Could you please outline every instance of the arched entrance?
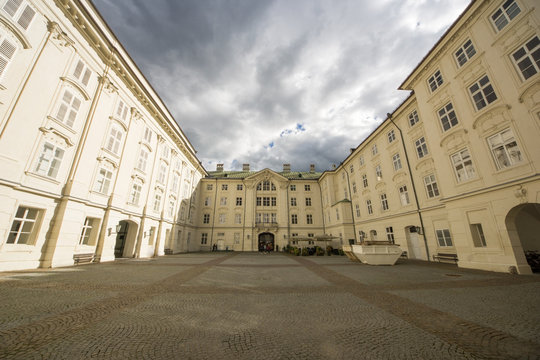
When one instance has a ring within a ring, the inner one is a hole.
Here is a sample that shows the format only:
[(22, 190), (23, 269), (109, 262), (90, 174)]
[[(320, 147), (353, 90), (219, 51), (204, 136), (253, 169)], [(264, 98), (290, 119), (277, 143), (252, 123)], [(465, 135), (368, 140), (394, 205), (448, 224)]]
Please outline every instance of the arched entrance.
[(119, 221), (120, 229), (117, 233), (114, 252), (115, 258), (127, 257), (131, 257), (134, 255), (135, 245), (135, 240), (138, 226), (135, 222), (123, 220), (125, 221)]
[(416, 259), (427, 260), (425, 252), (421, 245), (420, 238), (416, 226), (409, 226), (405, 228), (406, 239), (407, 241), (408, 254), (408, 258), (412, 259)]
[(274, 235), (271, 233), (266, 233), (268, 232), (259, 234), (258, 241), (258, 248), (260, 252), (263, 251), (274, 251)]
[[(540, 223), (540, 204), (536, 203), (519, 205), (511, 209), (508, 213), (505, 220), (507, 230), (511, 241), (513, 245), (521, 245), (527, 262), (533, 272), (540, 272), (540, 239), (539, 235)], [(520, 262), (520, 254), (516, 254), (517, 261)]]

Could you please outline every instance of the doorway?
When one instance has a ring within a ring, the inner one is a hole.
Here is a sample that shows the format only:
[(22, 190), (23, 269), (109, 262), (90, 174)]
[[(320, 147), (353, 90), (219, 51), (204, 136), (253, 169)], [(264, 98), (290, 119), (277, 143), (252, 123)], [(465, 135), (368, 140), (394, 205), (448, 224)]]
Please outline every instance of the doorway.
[(119, 224), (121, 225), (120, 229), (117, 233), (115, 247), (114, 252), (115, 258), (119, 258), (123, 257), (124, 252), (129, 228), (129, 223), (126, 221), (121, 221)]
[[(523, 250), (527, 262), (533, 272), (540, 272), (540, 241), (538, 228), (540, 230), (540, 204), (536, 203), (530, 204), (523, 204), (515, 207), (510, 210), (507, 215), (505, 221), (507, 229), (511, 241), (514, 245), (520, 244)], [(515, 254), (518, 259), (519, 264), (519, 255)]]
[(258, 248), (259, 252), (270, 251), (274, 251), (274, 235), (271, 233), (261, 233), (260, 235), (259, 233), (258, 244)]

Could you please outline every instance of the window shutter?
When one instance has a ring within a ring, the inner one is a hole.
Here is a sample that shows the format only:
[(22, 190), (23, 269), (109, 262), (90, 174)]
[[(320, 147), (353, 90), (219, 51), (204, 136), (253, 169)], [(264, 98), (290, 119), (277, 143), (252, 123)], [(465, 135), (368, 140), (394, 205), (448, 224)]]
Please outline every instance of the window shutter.
[(79, 60), (75, 69), (73, 73), (73, 76), (77, 79), (79, 79), (81, 75), (82, 71), (84, 67), (84, 64)]
[(27, 5), (23, 12), (18, 20), (19, 25), (24, 29), (27, 30), (36, 12), (29, 6)]
[(89, 84), (88, 83), (90, 78), (91, 72), (89, 69), (86, 69), (85, 73), (82, 79), (82, 82), (85, 86)]
[(7, 40), (5, 38), (0, 46), (0, 75), (2, 74), (12, 58), (16, 50), (16, 46)]
[(22, 0), (8, 0), (4, 6), (3, 9), (5, 11), (12, 17), (13, 17), (19, 8), (22, 2)]

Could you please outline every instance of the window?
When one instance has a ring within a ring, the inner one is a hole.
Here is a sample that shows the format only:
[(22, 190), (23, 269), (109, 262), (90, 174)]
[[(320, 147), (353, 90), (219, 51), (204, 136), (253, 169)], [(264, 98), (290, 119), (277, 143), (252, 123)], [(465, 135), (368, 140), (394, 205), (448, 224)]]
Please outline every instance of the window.
[(241, 214), (235, 214), (235, 223), (237, 224), (241, 224)]
[(391, 143), (396, 139), (394, 130), (392, 129), (393, 130), (389, 130), (391, 131), (387, 133), (387, 138), (389, 143)]
[(227, 197), (221, 197), (220, 200), (220, 205), (222, 206), (226, 206), (227, 204)]
[(417, 154), (418, 158), (422, 158), (427, 155), (428, 155), (428, 151), (426, 142), (424, 137), (421, 137), (415, 141), (415, 145), (417, 152)]
[(440, 195), (435, 177), (432, 173), (431, 175), (424, 177), (424, 183), (426, 187), (427, 194), (429, 198), (432, 198)]
[(257, 185), (257, 190), (260, 191), (275, 191), (276, 189), (275, 185), (271, 182), (267, 180), (265, 180)]
[(290, 185), (290, 190), (292, 191), (296, 191), (296, 185)]
[(306, 217), (306, 223), (309, 224), (313, 224), (313, 218), (312, 214), (307, 214)]
[(89, 245), (92, 239), (91, 238), (93, 227), (95, 220), (95, 219), (87, 217), (86, 217), (85, 221), (83, 225), (79, 241), (80, 246), (81, 245)]
[(263, 204), (261, 205), (266, 206), (270, 206), (270, 197), (263, 197), (262, 200), (263, 200)]
[(35, 11), (31, 7), (21, 0), (8, 0), (3, 7), (3, 10), (16, 22), (25, 30), (27, 30), (32, 20), (35, 15)]
[(452, 103), (448, 103), (447, 105), (442, 108), (438, 110), (438, 116), (443, 128), (443, 131), (446, 131), (455, 126), (458, 124), (458, 120), (454, 110), (453, 107)]
[(465, 181), (471, 179), (475, 177), (475, 170), (473, 166), (471, 157), (467, 148), (452, 155), (451, 156), (452, 161), (457, 178), (458, 182)]
[(73, 94), (70, 90), (66, 89), (64, 92), (58, 111), (56, 115), (56, 119), (66, 124), (67, 126), (72, 127), (75, 121), (82, 102), (78, 97)]
[(137, 163), (137, 169), (141, 170), (139, 171), (145, 172), (147, 164), (148, 159), (148, 155), (149, 155), (147, 150), (143, 148), (141, 148), (139, 155), (139, 157)]
[(512, 166), (522, 161), (522, 156), (511, 129), (506, 129), (501, 132), (488, 138), (488, 143), (495, 161), (497, 168), (501, 169)]
[(473, 243), (475, 247), (487, 247), (487, 245), (482, 226), (479, 222), (475, 224), (470, 224), (470, 227), (473, 240)]
[(471, 86), (470, 85), (469, 90), (476, 108), (478, 110), (482, 109), (493, 102), (497, 99), (497, 97), (487, 75), (484, 75), (483, 77)]
[(363, 156), (360, 156), (359, 159), (359, 165), (362, 166), (364, 165), (365, 161)]
[(221, 188), (223, 192), (224, 191), (227, 191), (228, 189), (228, 185), (226, 184), (222, 184)]
[(201, 245), (206, 245), (208, 240), (208, 233), (201, 233)]
[(388, 240), (390, 243), (394, 243), (395, 241), (393, 229), (393, 227), (389, 226), (391, 227), (386, 227), (387, 242)]
[(7, 68), (11, 60), (13, 60), (17, 47), (14, 43), (10, 42), (7, 38), (3, 38), (1, 43), (0, 46), (0, 76), (2, 75)]
[(311, 198), (305, 198), (305, 205), (308, 206), (312, 206), (312, 203)]
[(507, 0), (491, 15), (491, 19), (497, 31), (501, 30), (522, 11), (514, 0)]
[(371, 200), (366, 200), (366, 202), (368, 214), (373, 214), (373, 210)]
[(352, 187), (353, 193), (357, 193), (357, 187), (356, 182), (353, 181), (352, 183)]
[(210, 197), (206, 197), (204, 201), (204, 206), (209, 206), (211, 202)]
[(165, 159), (168, 159), (170, 155), (170, 149), (167, 145), (163, 144), (161, 151), (161, 157)]
[(361, 205), (357, 204), (355, 206), (356, 213), (356, 217), (360, 217), (361, 215), (360, 210), (360, 206)]
[(348, 192), (346, 188), (344, 187), (343, 189), (344, 199), (348, 199)]
[(168, 215), (169, 217), (173, 217), (174, 213), (175, 204), (175, 200), (171, 198), (170, 200), (169, 198)]
[(297, 206), (297, 202), (295, 197), (293, 197), (289, 200), (291, 200), (291, 206)]
[(350, 165), (350, 173), (352, 174), (354, 171), (354, 166), (352, 165)]
[(150, 144), (152, 140), (152, 130), (148, 127), (146, 127), (145, 130), (143, 140), (148, 143)]
[(210, 214), (204, 214), (203, 217), (203, 224), (209, 224), (210, 222)]
[(234, 233), (234, 243), (236, 244), (240, 244), (240, 233)]
[(538, 36), (534, 36), (532, 39), (528, 40), (525, 44), (512, 54), (512, 58), (520, 73), (524, 80), (528, 79), (540, 71), (540, 40)]
[(409, 125), (412, 127), (413, 126), (417, 123), (419, 122), (419, 117), (417, 111), (418, 110), (413, 110), (408, 116)]
[(50, 143), (45, 142), (42, 149), (37, 162), (35, 169), (35, 173), (52, 178), (56, 178), (57, 174), (59, 170), (64, 153), (64, 150)]
[(472, 42), (469, 38), (454, 54), (459, 67), (463, 66), (466, 62), (472, 58), (476, 53), (476, 51)]
[(404, 186), (399, 187), (400, 200), (402, 205), (404, 206), (409, 204), (410, 202), (410, 201), (407, 188), (404, 184)]
[(226, 214), (222, 213), (220, 214), (219, 215), (219, 223), (223, 224), (224, 223), (226, 222)]
[(256, 206), (262, 206), (262, 197), (257, 197), (256, 200)]
[(115, 117), (123, 121), (126, 121), (129, 112), (129, 108), (121, 99), (118, 104), (117, 110), (116, 113)]
[(161, 163), (159, 169), (158, 177), (157, 181), (162, 184), (165, 184), (167, 171), (167, 166), (163, 163)]
[(308, 184), (304, 185), (305, 192), (306, 191), (310, 191), (311, 189), (310, 190), (310, 186), (311, 185)]
[(450, 235), (450, 231), (447, 229), (442, 229), (440, 230), (436, 230), (436, 234), (439, 246), (442, 247), (451, 247), (452, 245), (452, 240)]
[(336, 210), (336, 220), (339, 221), (340, 220), (339, 209), (338, 208), (334, 209)]
[(368, 187), (368, 182), (367, 175), (365, 174), (362, 175), (363, 187), (366, 188)]
[(85, 65), (82, 60), (79, 60), (75, 68), (73, 73), (73, 77), (80, 81), (83, 85), (87, 86), (91, 75), (91, 70), (86, 66)]
[(112, 172), (104, 168), (100, 168), (96, 178), (95, 186), (94, 187), (94, 191), (104, 194), (107, 194), (108, 192), (112, 176)]
[(179, 175), (176, 173), (173, 174), (172, 186), (172, 190), (173, 192), (177, 192), (178, 190), (180, 179)]
[(6, 243), (9, 244), (30, 244), (32, 241), (32, 235), (35, 230), (35, 225), (38, 217), (39, 211), (38, 209), (29, 208), (27, 207), (19, 206), (15, 215)]
[(371, 151), (373, 156), (375, 156), (378, 152), (377, 146), (375, 143), (372, 147)]
[(161, 192), (156, 192), (155, 195), (154, 199), (153, 210), (154, 212), (158, 212), (160, 211), (162, 196)]
[(298, 222), (297, 214), (292, 214), (291, 217), (291, 223), (293, 224), (297, 224)]
[(111, 152), (117, 155), (118, 155), (120, 145), (122, 140), (123, 134), (122, 130), (121, 130), (116, 126), (111, 126), (108, 139), (106, 145), (106, 149)]
[(236, 206), (242, 206), (242, 197), (237, 197), (236, 200)]
[(399, 153), (395, 153), (392, 158), (394, 171), (398, 171), (398, 170), (402, 169), (402, 166)]
[(428, 80), (428, 82), (431, 92), (433, 92), (443, 84), (443, 79), (440, 70), (437, 70)]
[(376, 166), (375, 169), (376, 176), (378, 181), (381, 181), (382, 179), (382, 170), (380, 164)]
[(128, 203), (135, 205), (138, 205), (142, 188), (141, 184), (135, 183), (132, 186), (132, 188), (129, 196)]
[(386, 194), (382, 194), (380, 195), (381, 203), (381, 207), (383, 211), (385, 211), (389, 209), (388, 201), (387, 198)]
[(213, 190), (213, 184), (207, 184), (206, 189), (209, 191)]
[(241, 184), (237, 184), (237, 191), (242, 191), (243, 189), (243, 185)]

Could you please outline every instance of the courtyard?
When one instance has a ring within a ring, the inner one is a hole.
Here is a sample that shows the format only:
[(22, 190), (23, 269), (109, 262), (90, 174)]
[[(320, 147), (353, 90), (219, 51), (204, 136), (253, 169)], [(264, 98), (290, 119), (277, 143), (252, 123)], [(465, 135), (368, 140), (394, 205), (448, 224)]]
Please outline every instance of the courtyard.
[(353, 263), (343, 256), (299, 257), (277, 253), (229, 253), (180, 254), (150, 259), (124, 259), (113, 262), (64, 268), (32, 270), (0, 274), (0, 359), (138, 359), (482, 359), (537, 358), (540, 354), (540, 275), (515, 275), (460, 269), (454, 265), (401, 260), (394, 266), (378, 267)]

